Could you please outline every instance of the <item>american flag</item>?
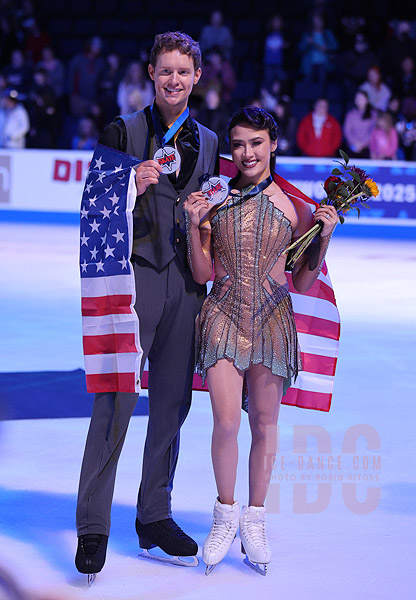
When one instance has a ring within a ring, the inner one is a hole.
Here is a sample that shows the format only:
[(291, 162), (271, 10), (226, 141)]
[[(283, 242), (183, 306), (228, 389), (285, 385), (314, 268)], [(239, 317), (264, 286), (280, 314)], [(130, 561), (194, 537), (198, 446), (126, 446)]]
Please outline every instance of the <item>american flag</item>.
[(132, 213), (136, 200), (135, 167), (140, 162), (137, 158), (102, 145), (98, 144), (93, 155), (82, 196), (80, 222), (80, 263), (82, 324), (87, 392), (107, 392), (111, 391), (140, 392), (140, 366), (142, 355), (140, 343), (138, 318), (134, 309), (135, 297), (135, 280), (131, 262), (133, 223)]
[[(82, 295), (83, 335), (87, 385), (89, 392), (118, 391), (139, 391), (139, 372), (142, 353), (139, 340), (139, 324), (134, 308), (135, 288), (130, 259), (132, 247), (132, 212), (136, 198), (133, 167), (140, 162), (135, 157), (98, 145), (92, 160), (83, 195), (81, 213), (81, 249), (80, 256)], [(290, 273), (287, 274), (294, 310), (304, 369), (282, 399), (283, 404), (325, 411), (330, 409), (340, 336), (340, 320), (335, 297), (325, 262), (317, 280), (307, 293), (301, 294), (294, 289)], [(275, 173), (275, 181), (289, 195), (295, 206), (299, 198), (315, 206), (316, 203)], [(236, 175), (236, 168), (229, 159), (220, 158), (220, 174), (230, 178)], [(194, 374), (193, 389), (204, 390), (200, 377)], [(141, 383), (141, 387), (147, 387), (148, 374), (145, 370)]]

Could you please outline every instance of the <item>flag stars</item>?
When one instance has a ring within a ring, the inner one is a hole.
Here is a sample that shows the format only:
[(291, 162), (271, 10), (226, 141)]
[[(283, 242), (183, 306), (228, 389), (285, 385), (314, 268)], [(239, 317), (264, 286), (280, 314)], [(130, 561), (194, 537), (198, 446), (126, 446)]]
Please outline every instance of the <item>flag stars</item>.
[(91, 228), (91, 233), (95, 232), (93, 231), (99, 232), (99, 228), (100, 224), (96, 222), (96, 219), (94, 219), (93, 223), (89, 223), (89, 225)]
[(118, 172), (123, 170), (122, 163), (117, 167), (117, 165), (114, 170), (114, 174), (118, 173)]
[(108, 243), (107, 246), (104, 250), (105, 254), (105, 258), (109, 258), (107, 257), (112, 256), (114, 259), (114, 252), (115, 248), (111, 248)]
[(104, 272), (104, 263), (101, 261), (100, 261), (96, 263), (97, 270), (96, 272), (100, 271), (100, 270)]
[(106, 243), (107, 237), (107, 232), (105, 232), (104, 236), (101, 237), (102, 242), (101, 246), (102, 246)]
[(118, 241), (123, 241), (124, 243), (124, 237), (125, 233), (120, 232), (118, 228), (116, 234), (112, 234), (116, 239), (116, 243), (120, 242)]
[(103, 160), (102, 162), (102, 156), (100, 156), (99, 159), (95, 159), (95, 167), (93, 168), (101, 170), (102, 166), (103, 165), (105, 164)]
[(96, 207), (96, 204), (95, 203), (97, 199), (97, 195), (93, 196), (95, 197), (89, 198), (90, 206), (90, 208), (92, 204), (93, 205)]
[(119, 211), (119, 206), (116, 206), (112, 214), (118, 216), (119, 216), (118, 209)]
[(123, 259), (120, 261), (116, 261), (119, 262), (121, 264), (122, 268), (123, 269), (127, 269), (127, 266), (128, 262), (124, 256), (123, 255)]
[(113, 206), (118, 203), (118, 202), (120, 198), (120, 197), (115, 194), (115, 192), (114, 192), (112, 197), (109, 197), (109, 200), (111, 200)]
[(110, 214), (111, 214), (109, 209), (108, 209), (104, 206), (102, 211), (99, 212), (104, 215), (102, 216), (105, 218), (110, 218)]
[(104, 173), (106, 172), (101, 172), (103, 173), (98, 173), (97, 176), (98, 177), (96, 181), (96, 183), (101, 182), (99, 183), (103, 183), (103, 180), (106, 174)]
[(81, 268), (82, 268), (82, 272), (87, 272), (87, 268), (88, 264), (84, 258), (84, 262), (80, 264)]
[(84, 208), (81, 208), (81, 219), (84, 218), (88, 218), (88, 210)]
[(89, 195), (91, 189), (93, 185), (92, 183), (88, 183), (87, 185), (86, 183), (85, 190)]
[(109, 188), (105, 188), (105, 192), (107, 195), (112, 188), (112, 185), (111, 184)]
[(91, 259), (94, 260), (95, 260), (97, 255), (98, 251), (95, 246), (93, 250), (90, 250), (91, 255)]
[(85, 231), (80, 239), (81, 241), (81, 246), (84, 245), (88, 246), (88, 241), (90, 238), (86, 236)]

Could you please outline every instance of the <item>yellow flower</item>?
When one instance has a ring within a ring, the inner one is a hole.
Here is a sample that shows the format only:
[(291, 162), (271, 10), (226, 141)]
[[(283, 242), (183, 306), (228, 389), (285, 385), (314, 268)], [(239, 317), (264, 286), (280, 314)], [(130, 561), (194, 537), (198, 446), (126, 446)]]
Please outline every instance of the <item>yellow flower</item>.
[(379, 190), (375, 181), (370, 178), (369, 178), (364, 182), (364, 186), (369, 190), (371, 196), (376, 196), (379, 194)]

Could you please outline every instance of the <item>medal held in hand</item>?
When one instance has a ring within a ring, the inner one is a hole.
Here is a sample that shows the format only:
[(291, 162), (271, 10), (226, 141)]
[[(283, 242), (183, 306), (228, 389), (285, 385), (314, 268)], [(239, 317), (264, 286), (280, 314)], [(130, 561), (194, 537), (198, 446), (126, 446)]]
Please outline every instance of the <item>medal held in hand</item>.
[(171, 140), (175, 141), (175, 137), (179, 132), (189, 115), (189, 108), (186, 108), (184, 112), (178, 117), (165, 134), (163, 134), (160, 120), (153, 105), (151, 108), (151, 113), (154, 127), (161, 146), (154, 154), (153, 158), (162, 168), (162, 173), (168, 175), (175, 172), (180, 168), (181, 160), (180, 154), (176, 148), (166, 144)]
[(210, 203), (215, 205), (220, 204), (224, 202), (228, 196), (229, 192), (229, 187), (227, 181), (221, 177), (215, 176), (211, 176), (207, 175), (202, 177), (201, 190), (204, 194), (206, 198)]
[(174, 173), (180, 168), (181, 160), (179, 152), (172, 146), (164, 146), (156, 151), (153, 158), (162, 168), (162, 173), (167, 174)]

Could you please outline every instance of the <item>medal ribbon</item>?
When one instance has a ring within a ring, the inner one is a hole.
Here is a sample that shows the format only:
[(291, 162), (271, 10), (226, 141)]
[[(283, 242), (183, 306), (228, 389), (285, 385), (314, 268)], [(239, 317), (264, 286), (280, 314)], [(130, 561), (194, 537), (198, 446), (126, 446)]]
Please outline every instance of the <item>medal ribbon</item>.
[(151, 111), (154, 128), (157, 136), (162, 147), (164, 146), (172, 139), (182, 126), (188, 117), (189, 115), (189, 107), (187, 107), (183, 113), (182, 112), (164, 135), (163, 133), (160, 121), (153, 105), (151, 107)]
[(241, 192), (237, 193), (230, 191), (230, 196), (236, 197), (241, 195), (243, 199), (254, 197), (257, 194), (269, 186), (274, 180), (271, 174), (269, 177), (263, 180), (257, 185), (251, 188), (250, 187), (246, 188), (248, 192), (243, 193), (243, 189)]

